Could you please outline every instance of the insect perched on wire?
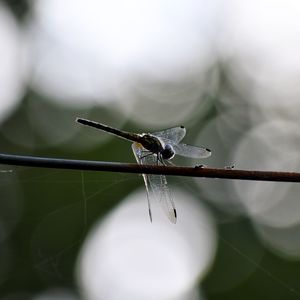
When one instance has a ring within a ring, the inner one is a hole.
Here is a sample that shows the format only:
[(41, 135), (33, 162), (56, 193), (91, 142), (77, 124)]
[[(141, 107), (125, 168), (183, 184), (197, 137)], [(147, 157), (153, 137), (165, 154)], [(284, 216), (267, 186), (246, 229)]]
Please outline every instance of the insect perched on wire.
[[(166, 165), (176, 155), (193, 158), (206, 158), (210, 156), (211, 152), (209, 149), (180, 143), (186, 133), (186, 129), (182, 126), (176, 127), (153, 133), (135, 133), (123, 131), (101, 123), (81, 118), (77, 118), (76, 121), (81, 124), (105, 131), (119, 137), (133, 142), (132, 147), (136, 159), (139, 164), (151, 164)], [(150, 197), (151, 191), (153, 195), (157, 200), (167, 216), (172, 223), (176, 223), (177, 219), (177, 213), (174, 202), (167, 184), (166, 176), (164, 175), (143, 174), (147, 195), (149, 217), (152, 223), (152, 217)]]

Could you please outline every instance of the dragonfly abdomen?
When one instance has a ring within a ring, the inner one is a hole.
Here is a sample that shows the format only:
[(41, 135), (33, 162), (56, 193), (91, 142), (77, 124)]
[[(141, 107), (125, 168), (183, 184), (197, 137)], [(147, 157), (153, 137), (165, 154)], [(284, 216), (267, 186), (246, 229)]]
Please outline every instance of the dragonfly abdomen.
[(81, 124), (84, 125), (92, 127), (97, 129), (102, 130), (122, 138), (135, 142), (140, 142), (141, 136), (141, 135), (133, 133), (120, 130), (117, 129), (110, 126), (106, 125), (102, 123), (97, 122), (81, 118), (77, 118), (76, 121)]

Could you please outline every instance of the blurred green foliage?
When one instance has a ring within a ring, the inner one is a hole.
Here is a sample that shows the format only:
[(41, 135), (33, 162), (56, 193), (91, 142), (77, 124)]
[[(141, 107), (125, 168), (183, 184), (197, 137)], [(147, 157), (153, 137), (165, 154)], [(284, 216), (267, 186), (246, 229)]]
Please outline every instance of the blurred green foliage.
[(4, 0), (3, 2), (7, 4), (7, 5), (12, 11), (18, 19), (22, 20), (30, 10), (30, 6), (27, 0)]
[[(12, 299), (5, 296), (19, 292), (24, 294), (24, 299), (32, 299), (32, 295), (49, 287), (66, 287), (77, 290), (74, 278), (74, 268), (78, 252), (89, 229), (112, 209), (129, 193), (143, 183), (140, 176), (125, 174), (38, 169), (22, 167), (12, 167), (13, 173), (0, 173), (0, 222), (0, 263), (0, 299)], [(205, 201), (217, 218), (218, 226), (219, 246), (213, 267), (208, 273), (201, 287), (207, 299), (215, 300), (222, 299), (294, 299), (299, 298), (299, 294), (291, 289), (299, 289), (300, 267), (299, 261), (284, 259), (274, 255), (258, 239), (249, 220), (245, 217), (233, 221), (223, 212), (211, 204), (205, 198), (201, 200)], [(66, 126), (78, 126), (74, 121), (76, 117), (85, 113), (84, 109), (72, 109), (51, 103), (29, 90), (21, 104), (1, 126), (0, 137), (1, 152), (17, 154), (72, 158), (77, 159), (117, 161), (134, 161), (129, 144), (119, 139), (113, 139), (86, 150), (73, 147), (76, 143), (82, 143), (83, 137), (89, 133), (83, 130), (63, 144), (51, 145), (34, 128), (42, 125), (31, 120), (27, 107), (34, 102), (39, 102), (54, 116), (48, 120), (54, 137), (65, 129), (57, 127), (55, 115), (64, 114)], [(210, 99), (210, 108), (201, 120), (195, 120), (193, 128), (189, 133), (190, 139), (197, 134), (199, 129), (221, 111), (215, 107), (218, 97)], [(21, 20), (29, 11), (28, 1), (16, 0), (5, 0), (16, 16)], [(93, 114), (117, 120), (118, 116), (114, 110), (99, 107), (94, 109)], [(124, 125), (124, 129), (142, 131), (146, 131), (150, 128), (137, 128), (133, 122)], [(23, 137), (32, 142), (33, 148), (23, 145), (17, 141)], [(7, 138), (7, 132), (14, 136), (15, 142)], [(239, 278), (240, 282), (237, 286), (233, 283)]]
[[(0, 275), (2, 296), (16, 292), (35, 293), (49, 287), (68, 287), (76, 290), (74, 279), (74, 268), (78, 252), (87, 232), (92, 225), (103, 217), (129, 193), (143, 183), (140, 176), (124, 174), (38, 169), (22, 167), (13, 167), (13, 173), (1, 173), (2, 200), (6, 189), (11, 197), (16, 197), (19, 202), (19, 215), (13, 215), (11, 220), (3, 208), (2, 213), (15, 226), (7, 237), (1, 241), (2, 257), (8, 260), (7, 273), (5, 267)], [(278, 258), (266, 250), (257, 238), (250, 222), (245, 217), (235, 221), (221, 222), (227, 218), (226, 214), (209, 204), (219, 223), (218, 227), (219, 245), (214, 265), (207, 275), (202, 286), (207, 299), (261, 299), (262, 295), (274, 299), (297, 299), (297, 295), (291, 291), (292, 286), (297, 288), (299, 275), (299, 263)], [(47, 142), (34, 137), (35, 143), (41, 145), (33, 151), (9, 141), (5, 136), (0, 135), (0, 145), (3, 152), (44, 156), (113, 161), (133, 161), (130, 146), (125, 140), (112, 139), (98, 147), (94, 147), (86, 151), (74, 151), (71, 146), (75, 139), (80, 143), (80, 136), (76, 136), (64, 145), (47, 147)], [(19, 128), (24, 134), (28, 131), (35, 134), (26, 112), (26, 107), (30, 101), (36, 101), (37, 95), (28, 94), (15, 112), (2, 126), (2, 133), (12, 127)], [(51, 109), (64, 110), (69, 122), (74, 122), (76, 116), (82, 112), (75, 110), (71, 112), (66, 108), (58, 106)], [(127, 124), (128, 129), (134, 129), (133, 124)], [(86, 131), (81, 131), (79, 135), (85, 135)], [(240, 285), (233, 284), (240, 279)], [(100, 116), (102, 108), (97, 108)], [(47, 101), (41, 97), (38, 101)], [(46, 103), (52, 107), (54, 104)]]

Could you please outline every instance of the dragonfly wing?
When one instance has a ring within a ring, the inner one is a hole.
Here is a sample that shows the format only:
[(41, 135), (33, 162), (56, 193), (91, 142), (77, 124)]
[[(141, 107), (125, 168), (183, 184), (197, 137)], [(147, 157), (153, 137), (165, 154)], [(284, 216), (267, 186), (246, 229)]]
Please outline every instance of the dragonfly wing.
[(142, 146), (141, 144), (134, 142), (132, 145), (132, 149), (136, 160), (138, 164), (142, 164), (142, 160), (141, 158), (143, 155), (143, 151), (145, 150)]
[[(145, 175), (151, 188), (153, 195), (157, 200), (162, 208), (165, 214), (172, 223), (176, 223), (177, 219), (177, 214), (174, 202), (170, 191), (167, 184), (166, 176), (162, 175), (147, 174), (149, 175)], [(156, 154), (155, 156), (153, 153), (142, 158), (143, 162), (143, 164), (161, 164), (161, 162), (157, 160)]]
[[(134, 155), (136, 159), (138, 164), (143, 164), (143, 159), (141, 158), (143, 155), (143, 151), (145, 151), (141, 144), (137, 143), (133, 143), (132, 145), (132, 149), (134, 153)], [(148, 211), (150, 220), (152, 223), (152, 215), (150, 199), (149, 187), (150, 185), (148, 177), (146, 174), (142, 174), (145, 185), (147, 197)]]
[[(152, 218), (150, 198), (150, 188), (153, 195), (157, 200), (168, 218), (172, 223), (176, 223), (177, 219), (177, 214), (174, 202), (169, 189), (167, 183), (166, 177), (162, 175), (143, 174), (143, 178), (144, 180), (147, 193), (148, 206), (150, 219), (152, 223)], [(158, 164), (156, 163), (162, 164), (157, 160), (157, 156), (148, 152), (138, 143), (133, 143), (132, 148), (137, 161), (140, 164)]]
[(159, 203), (165, 214), (171, 222), (175, 224), (177, 220), (177, 214), (174, 202), (170, 191), (167, 184), (166, 176), (162, 175), (148, 175), (149, 180), (151, 188), (155, 198), (156, 198)]
[(186, 133), (186, 129), (182, 126), (178, 127), (176, 127), (157, 132), (152, 134), (162, 140), (165, 144), (170, 144), (174, 148), (175, 154), (182, 156), (193, 158), (206, 158), (210, 156), (211, 155), (211, 151), (209, 149), (201, 147), (192, 146), (187, 144), (179, 143), (182, 140)]
[(176, 127), (157, 132), (151, 134), (165, 141), (166, 140), (170, 140), (174, 143), (177, 144), (183, 139), (186, 134), (186, 129), (182, 126), (178, 126), (180, 127)]
[(191, 145), (181, 143), (179, 144), (172, 144), (172, 145), (174, 149), (175, 153), (181, 156), (193, 158), (206, 158), (210, 156), (212, 151), (206, 148), (193, 146)]
[(160, 200), (160, 204), (169, 220), (174, 224), (176, 224), (177, 220), (177, 213), (174, 201), (170, 191), (167, 184), (166, 177), (163, 175), (161, 175), (162, 189), (162, 196)]

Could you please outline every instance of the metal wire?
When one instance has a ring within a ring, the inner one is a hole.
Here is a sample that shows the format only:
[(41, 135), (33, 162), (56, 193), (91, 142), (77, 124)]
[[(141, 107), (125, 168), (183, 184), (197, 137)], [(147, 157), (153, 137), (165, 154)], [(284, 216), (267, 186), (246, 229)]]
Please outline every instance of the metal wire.
[(67, 169), (78, 170), (100, 171), (128, 173), (151, 174), (158, 174), (178, 176), (200, 177), (224, 179), (251, 180), (262, 181), (293, 182), (300, 182), (300, 173), (294, 172), (255, 171), (249, 170), (242, 170), (226, 168), (213, 168), (197, 166), (196, 167), (174, 166), (142, 165), (117, 162), (90, 161), (84, 160), (77, 160), (58, 158), (39, 157), (18, 155), (4, 154), (0, 154), (0, 164), (45, 168)]

